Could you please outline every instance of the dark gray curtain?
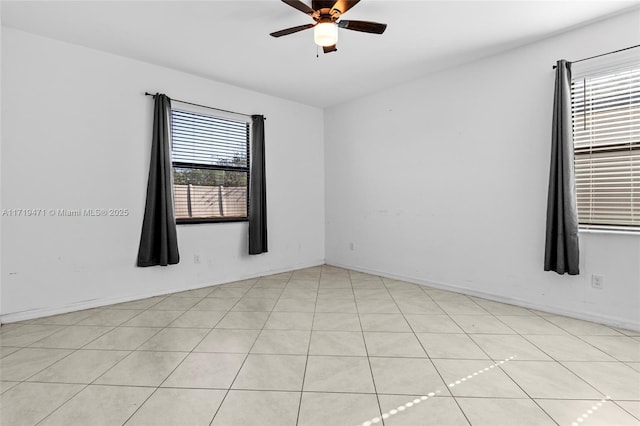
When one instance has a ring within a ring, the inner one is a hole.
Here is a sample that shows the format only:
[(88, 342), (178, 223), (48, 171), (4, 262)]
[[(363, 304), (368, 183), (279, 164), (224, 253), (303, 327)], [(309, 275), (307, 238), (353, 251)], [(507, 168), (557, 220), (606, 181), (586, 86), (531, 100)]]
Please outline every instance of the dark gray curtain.
[(252, 146), (251, 148), (252, 156), (249, 187), (249, 210), (248, 214), (249, 224), (249, 254), (252, 255), (264, 253), (268, 251), (267, 242), (267, 216), (266, 193), (265, 166), (264, 117), (261, 115), (252, 115)]
[(552, 143), (547, 211), (544, 270), (563, 274), (578, 275), (579, 270), (578, 218), (577, 214), (574, 166), (574, 153), (572, 131), (571, 104), (571, 63), (564, 60), (557, 61), (553, 112), (552, 133)]
[(170, 99), (164, 94), (155, 94), (152, 145), (145, 211), (139, 248), (137, 265), (141, 267), (159, 265), (177, 264), (179, 260), (176, 226), (174, 214), (172, 187), (172, 176), (169, 119), (171, 104)]

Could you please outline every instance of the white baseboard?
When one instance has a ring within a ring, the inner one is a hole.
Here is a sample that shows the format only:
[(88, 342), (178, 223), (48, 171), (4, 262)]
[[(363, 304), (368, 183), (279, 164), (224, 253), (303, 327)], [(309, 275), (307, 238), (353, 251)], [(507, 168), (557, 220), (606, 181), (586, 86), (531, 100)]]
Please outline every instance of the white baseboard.
[[(575, 311), (557, 306), (533, 303), (525, 300), (488, 293), (469, 288), (438, 282), (431, 281), (409, 276), (385, 272), (353, 265), (343, 264), (339, 262), (328, 262), (329, 265), (403, 281), (430, 287), (459, 293), (545, 312), (603, 324), (615, 327), (636, 331), (640, 331), (640, 324), (616, 317)], [(60, 306), (41, 308), (0, 315), (0, 324), (10, 323), (95, 308), (179, 292), (197, 289), (225, 283), (231, 281), (201, 283), (195, 286), (184, 288), (175, 288), (158, 292), (130, 296), (95, 299)], [(258, 273), (242, 275), (232, 281), (239, 281), (311, 267), (319, 266), (325, 263), (324, 259), (316, 261), (263, 271)]]
[(534, 303), (523, 299), (513, 298), (480, 291), (465, 287), (438, 282), (430, 281), (414, 277), (390, 273), (362, 267), (334, 262), (327, 261), (328, 265), (334, 266), (379, 276), (408, 282), (438, 289), (445, 290), (485, 299), (537, 310), (548, 313), (570, 317), (582, 320), (594, 322), (618, 328), (636, 331), (640, 331), (640, 323), (631, 322), (626, 319), (609, 316), (570, 310), (563, 307), (551, 305)]
[(272, 269), (251, 274), (242, 275), (231, 281), (201, 283), (197, 285), (189, 287), (175, 288), (156, 292), (120, 297), (111, 297), (98, 299), (94, 299), (58, 306), (46, 307), (5, 314), (0, 315), (0, 324), (29, 320), (54, 315), (62, 314), (100, 307), (143, 299), (151, 297), (160, 296), (185, 291), (198, 289), (230, 282), (239, 281), (301, 269), (323, 265), (325, 260), (321, 260)]

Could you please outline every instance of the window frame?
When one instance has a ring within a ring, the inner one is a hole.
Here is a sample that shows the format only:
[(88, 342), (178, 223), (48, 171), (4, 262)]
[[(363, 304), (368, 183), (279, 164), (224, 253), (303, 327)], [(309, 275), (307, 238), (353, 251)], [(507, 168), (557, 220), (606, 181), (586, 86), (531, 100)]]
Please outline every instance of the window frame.
[[(608, 75), (613, 75), (632, 68), (637, 69), (640, 65), (636, 52), (632, 52), (637, 56), (630, 54), (619, 55), (613, 58), (601, 58), (586, 63), (574, 64), (572, 71), (572, 80), (571, 97), (574, 98), (574, 88), (580, 85), (575, 83), (578, 80), (602, 77)], [(614, 223), (589, 223), (581, 221), (578, 214), (579, 231), (584, 232), (592, 231), (599, 232), (611, 232), (636, 235), (640, 233), (640, 226), (633, 223), (628, 224)], [(596, 154), (603, 154), (608, 153), (614, 156), (616, 152), (622, 152), (629, 151), (633, 153), (637, 151), (635, 140), (607, 144), (603, 145), (596, 145)], [(575, 141), (576, 132), (574, 115), (582, 114), (581, 110), (575, 112), (572, 106), (572, 134), (574, 138), (573, 152), (574, 156), (574, 174), (576, 181), (578, 178), (577, 161), (579, 157), (593, 154), (593, 146), (580, 145), (576, 146)], [(636, 218), (633, 207), (636, 202), (632, 202), (628, 210), (628, 218)], [(576, 198), (579, 192), (576, 184)], [(582, 94), (586, 87), (582, 88)], [(634, 194), (632, 186), (631, 194)], [(590, 98), (589, 103), (594, 101)], [(584, 104), (581, 108), (586, 108)], [(636, 182), (632, 178), (631, 182)]]
[(173, 118), (173, 110), (207, 116), (222, 120), (227, 120), (237, 122), (242, 122), (246, 124), (246, 167), (226, 165), (213, 165), (174, 161), (173, 158), (173, 125), (170, 126), (171, 152), (172, 153), (171, 168), (171, 180), (174, 213), (176, 209), (175, 198), (175, 184), (174, 180), (176, 168), (182, 168), (202, 170), (216, 170), (238, 172), (246, 173), (246, 215), (243, 217), (211, 217), (179, 218), (175, 216), (176, 225), (184, 225), (214, 223), (225, 223), (248, 222), (249, 207), (250, 199), (249, 189), (251, 158), (251, 120), (244, 115), (227, 112), (188, 103), (180, 103), (180, 107), (176, 107), (172, 106), (170, 112), (170, 121), (172, 124)]

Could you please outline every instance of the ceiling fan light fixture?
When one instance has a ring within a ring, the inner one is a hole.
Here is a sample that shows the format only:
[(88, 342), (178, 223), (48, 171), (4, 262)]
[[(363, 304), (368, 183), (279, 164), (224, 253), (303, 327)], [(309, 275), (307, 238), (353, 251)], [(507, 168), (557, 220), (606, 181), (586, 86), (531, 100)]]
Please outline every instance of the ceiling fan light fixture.
[(327, 47), (328, 46), (332, 46), (336, 44), (338, 40), (338, 25), (334, 22), (321, 22), (316, 24), (314, 28), (314, 42), (319, 46)]

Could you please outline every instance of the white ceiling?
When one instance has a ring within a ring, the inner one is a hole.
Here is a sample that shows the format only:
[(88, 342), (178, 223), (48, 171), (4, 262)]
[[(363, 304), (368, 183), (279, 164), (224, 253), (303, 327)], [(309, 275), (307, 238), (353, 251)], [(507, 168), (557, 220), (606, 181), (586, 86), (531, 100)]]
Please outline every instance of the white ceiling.
[(308, 16), (277, 0), (191, 1), (10, 1), (2, 0), (2, 25), (160, 65), (318, 107), (330, 106), (443, 69), (531, 42), (550, 35), (639, 5), (640, 1), (480, 1), (433, 1), (363, 0), (344, 15), (344, 19), (367, 20), (388, 23), (388, 28), (383, 35), (366, 34), (340, 29), (338, 52), (316, 55), (312, 29), (276, 39), (269, 36), (272, 31), (312, 22)]

